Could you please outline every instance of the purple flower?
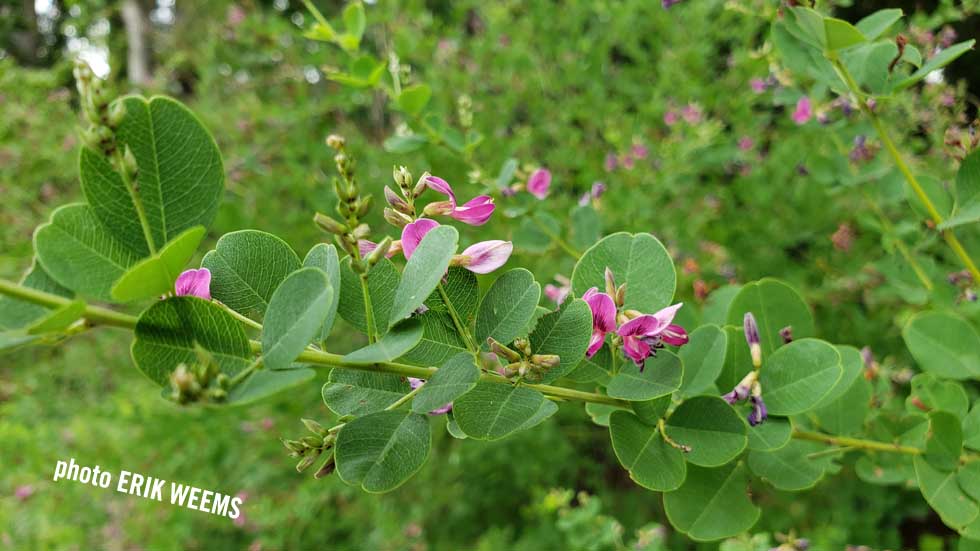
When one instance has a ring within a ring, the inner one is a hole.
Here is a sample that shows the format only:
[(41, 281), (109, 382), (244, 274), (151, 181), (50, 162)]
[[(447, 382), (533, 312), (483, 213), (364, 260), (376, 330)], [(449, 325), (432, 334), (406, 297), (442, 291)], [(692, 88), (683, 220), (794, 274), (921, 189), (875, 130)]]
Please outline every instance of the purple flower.
[(733, 405), (739, 402), (746, 400), (750, 395), (752, 387), (756, 380), (758, 374), (754, 371), (751, 371), (728, 393), (722, 396), (728, 403)]
[(612, 298), (608, 294), (598, 292), (597, 287), (592, 287), (581, 297), (591, 308), (593, 319), (593, 329), (587, 352), (587, 357), (591, 357), (602, 347), (606, 334), (616, 330), (616, 306)]
[(754, 141), (751, 137), (747, 136), (742, 136), (738, 141), (738, 146), (740, 150), (745, 151), (750, 151), (754, 146)]
[(551, 175), (550, 171), (544, 168), (540, 168), (532, 173), (527, 183), (527, 191), (540, 200), (545, 199), (548, 194), (551, 182)]
[(633, 144), (631, 148), (631, 155), (637, 159), (644, 159), (648, 156), (649, 152), (648, 148), (642, 144)]
[(792, 120), (798, 125), (802, 125), (808, 122), (812, 118), (813, 114), (811, 100), (806, 96), (802, 96), (796, 104), (795, 109), (792, 115)]
[(751, 426), (757, 426), (766, 420), (768, 416), (767, 413), (767, 409), (761, 396), (752, 395), (750, 398), (752, 409), (747, 418), (748, 421)]
[(578, 202), (580, 206), (584, 206), (589, 205), (590, 201), (599, 199), (606, 190), (606, 183), (599, 181), (595, 181), (590, 190), (581, 196)]
[(187, 270), (180, 274), (175, 283), (175, 294), (178, 296), (195, 296), (207, 300), (211, 300), (210, 288), (211, 276), (211, 272), (206, 268)]
[(427, 233), (439, 225), (438, 223), (430, 219), (421, 218), (403, 227), (401, 241), (403, 251), (406, 259), (410, 258), (414, 251)]
[(605, 158), (604, 167), (607, 172), (613, 172), (617, 167), (617, 157), (615, 153), (609, 152)]
[(765, 80), (758, 78), (752, 78), (750, 81), (750, 87), (754, 93), (759, 94), (763, 93), (767, 90), (767, 85)]
[(434, 176), (428, 176), (425, 181), (428, 188), (448, 197), (448, 201), (435, 202), (427, 205), (424, 212), (430, 215), (448, 215), (455, 219), (470, 225), (478, 226), (487, 222), (491, 216), (495, 208), (493, 200), (489, 195), (481, 195), (459, 206), (454, 192), (449, 184), (444, 179)]
[(761, 342), (758, 327), (755, 318), (751, 312), (746, 312), (743, 318), (743, 332), (747, 343), (749, 347), (753, 365), (757, 368), (761, 365)]
[[(443, 406), (433, 410), (429, 412), (428, 411), (429, 415), (436, 415), (445, 414), (452, 410), (452, 401)], [(420, 387), (425, 384), (425, 381), (421, 379), (411, 377), (407, 377), (408, 381), (412, 389), (414, 390)]]
[(623, 338), (624, 346), (624, 353), (634, 361), (642, 369), (646, 358), (655, 354), (655, 349), (662, 347), (664, 343), (677, 346), (688, 343), (688, 336), (685, 330), (680, 326), (671, 323), (677, 312), (682, 306), (682, 302), (674, 305), (664, 308), (653, 314), (644, 314), (633, 318), (622, 325), (616, 333)]
[(481, 274), (487, 274), (501, 267), (506, 263), (513, 251), (513, 245), (510, 241), (490, 240), (477, 243), (465, 249), (461, 254), (456, 256), (454, 260), (454, 265), (461, 266), (474, 273)]
[(682, 0), (662, 0), (662, 5), (664, 9), (668, 9), (673, 6), (679, 3)]

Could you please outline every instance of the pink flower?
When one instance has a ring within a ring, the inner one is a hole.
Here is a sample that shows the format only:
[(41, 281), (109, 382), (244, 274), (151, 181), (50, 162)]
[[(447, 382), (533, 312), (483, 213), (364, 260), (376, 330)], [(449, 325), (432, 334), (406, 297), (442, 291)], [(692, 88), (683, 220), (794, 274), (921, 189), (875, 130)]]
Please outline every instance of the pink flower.
[(765, 92), (767, 87), (766, 83), (763, 79), (757, 78), (752, 78), (750, 81), (750, 87), (755, 94), (761, 94)]
[(690, 103), (684, 107), (682, 111), (682, 115), (685, 121), (692, 125), (701, 122), (703, 114), (700, 107), (695, 103)]
[(582, 297), (591, 309), (593, 317), (593, 329), (587, 352), (587, 357), (591, 357), (602, 347), (606, 334), (616, 330), (616, 304), (608, 294), (598, 292), (597, 287), (591, 287)]
[[(361, 257), (363, 258), (367, 256), (377, 248), (377, 244), (368, 240), (360, 239), (362, 240), (358, 240), (358, 249)], [(385, 255), (386, 258), (390, 258), (402, 250), (400, 240), (394, 240)]]
[(652, 315), (646, 314), (635, 317), (622, 325), (617, 332), (623, 339), (624, 353), (634, 361), (642, 369), (645, 359), (654, 354), (655, 349), (665, 343), (671, 345), (678, 346), (688, 343), (688, 337), (686, 331), (680, 326), (671, 323), (683, 303), (679, 303), (660, 310)]
[(547, 196), (551, 182), (551, 175), (550, 171), (544, 168), (541, 168), (532, 173), (527, 183), (527, 191), (542, 201)]
[[(452, 410), (452, 402), (450, 402), (438, 408), (428, 412), (430, 416), (431, 415), (436, 415), (445, 414)], [(412, 377), (407, 378), (411, 388), (414, 390), (420, 387), (425, 384), (424, 380)]]
[(559, 283), (559, 285), (547, 284), (544, 289), (545, 296), (560, 306), (567, 297), (571, 290), (571, 283), (568, 278), (560, 274), (555, 276), (555, 281)]
[(739, 139), (738, 144), (739, 149), (743, 151), (750, 151), (754, 146), (754, 142), (750, 136), (744, 136)]
[(494, 240), (475, 243), (454, 258), (454, 265), (461, 266), (474, 273), (481, 274), (487, 274), (499, 268), (506, 263), (513, 251), (513, 245), (510, 241)]
[(635, 166), (635, 161), (633, 156), (629, 154), (625, 154), (620, 157), (620, 164), (627, 170), (632, 170)]
[(664, 123), (668, 126), (674, 126), (678, 122), (679, 118), (678, 114), (674, 110), (669, 110), (664, 114), (663, 119)]
[(211, 280), (211, 272), (206, 268), (187, 270), (180, 274), (175, 283), (175, 294), (178, 296), (195, 296), (207, 300), (211, 300), (211, 296), (209, 288)]
[(444, 179), (434, 176), (427, 176), (426, 181), (427, 187), (448, 197), (448, 201), (432, 203), (426, 206), (425, 213), (431, 215), (435, 214), (448, 215), (455, 219), (468, 224), (478, 226), (487, 222), (491, 216), (495, 208), (492, 196), (482, 195), (477, 197), (460, 206), (457, 205), (457, 199), (450, 185)]
[(421, 218), (407, 225), (403, 229), (401, 239), (402, 249), (407, 260), (409, 259), (424, 237), (427, 233), (440, 225), (432, 219)]
[(615, 170), (617, 166), (617, 157), (615, 153), (609, 152), (605, 158), (604, 167), (607, 172), (611, 172)]
[(633, 144), (631, 148), (631, 152), (633, 156), (637, 159), (644, 159), (648, 156), (649, 152), (648, 148), (641, 144)]
[(22, 485), (15, 488), (14, 496), (20, 501), (25, 501), (34, 494), (34, 490), (33, 486), (29, 485)]
[(792, 115), (792, 119), (797, 125), (802, 125), (808, 122), (813, 115), (811, 100), (806, 96), (802, 96), (796, 104), (795, 109)]

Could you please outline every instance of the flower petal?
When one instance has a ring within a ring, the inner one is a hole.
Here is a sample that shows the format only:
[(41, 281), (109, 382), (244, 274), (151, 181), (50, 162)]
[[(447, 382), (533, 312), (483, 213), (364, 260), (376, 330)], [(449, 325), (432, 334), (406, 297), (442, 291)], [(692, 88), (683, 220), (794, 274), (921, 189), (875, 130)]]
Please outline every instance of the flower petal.
[(616, 331), (616, 307), (612, 298), (607, 293), (599, 293), (596, 287), (592, 287), (582, 296), (583, 300), (587, 303), (592, 311), (594, 329), (603, 333)]
[(651, 349), (649, 345), (638, 338), (634, 337), (625, 337), (623, 344), (623, 351), (634, 363), (642, 368), (647, 357), (651, 356)]
[(683, 306), (683, 303), (678, 303), (661, 309), (652, 315), (659, 320), (658, 321), (665, 326), (670, 325), (679, 309)]
[(487, 222), (495, 210), (495, 205), (492, 197), (488, 195), (481, 195), (469, 201), (463, 205), (454, 208), (450, 215), (452, 218), (471, 225), (478, 226)]
[(618, 335), (626, 337), (635, 336), (640, 337), (645, 336), (650, 337), (658, 335), (668, 326), (654, 315), (645, 314), (637, 317), (623, 324), (618, 331)]
[(211, 295), (209, 290), (211, 279), (211, 272), (206, 268), (187, 270), (180, 274), (175, 282), (175, 294), (178, 296), (195, 296), (207, 300), (211, 300)]
[(420, 218), (404, 227), (402, 233), (402, 248), (406, 259), (410, 258), (414, 251), (427, 233), (440, 224), (433, 220), (424, 218)]
[(664, 343), (674, 346), (681, 346), (687, 343), (689, 340), (688, 334), (684, 328), (676, 324), (672, 324), (665, 328), (661, 335), (660, 335)]
[(549, 170), (542, 168), (533, 172), (527, 183), (527, 191), (542, 201), (547, 196), (551, 182), (551, 174)]
[(493, 240), (473, 244), (460, 254), (466, 259), (463, 266), (473, 273), (482, 274), (490, 273), (505, 264), (509, 258), (513, 250), (513, 245), (510, 241)]
[(447, 196), (450, 200), (454, 208), (456, 204), (456, 197), (454, 192), (446, 180), (431, 175), (426, 178), (426, 184), (428, 188)]

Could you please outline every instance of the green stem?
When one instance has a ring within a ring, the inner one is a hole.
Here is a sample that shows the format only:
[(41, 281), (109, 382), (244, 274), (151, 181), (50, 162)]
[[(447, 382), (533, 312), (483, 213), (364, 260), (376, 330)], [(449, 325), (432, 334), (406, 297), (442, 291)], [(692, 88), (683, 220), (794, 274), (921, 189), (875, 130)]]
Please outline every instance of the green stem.
[(235, 375), (229, 382), (229, 386), (232, 387), (236, 386), (243, 381), (252, 373), (261, 367), (262, 363), (262, 358), (260, 357), (253, 362), (244, 370)]
[[(945, 220), (913, 173), (879, 117), (868, 106), (858, 85), (845, 66), (834, 56), (831, 61), (849, 89), (857, 98), (860, 109), (869, 119), (882, 142), (915, 194), (926, 209), (937, 228), (941, 227)], [(980, 271), (951, 229), (939, 230), (946, 242), (967, 269), (972, 275), (974, 282), (980, 282)]]
[(117, 146), (114, 153), (116, 167), (121, 179), (129, 194), (137, 214), (150, 254), (155, 256), (156, 250), (151, 229), (145, 213), (143, 205), (136, 188), (131, 180), (129, 172), (125, 168), (125, 161), (123, 151)]
[(874, 201), (867, 192), (864, 192), (865, 198), (872, 209), (877, 215), (886, 233), (890, 235), (900, 253), (906, 261), (926, 289), (931, 292), (933, 289), (933, 284), (923, 269), (915, 259), (902, 239), (894, 229), (891, 223), (880, 208)]
[(544, 224), (536, 216), (532, 215), (531, 218), (542, 232), (547, 236), (568, 254), (577, 260), (581, 258), (581, 254), (561, 238), (561, 236), (554, 233)]
[(367, 273), (362, 273), (359, 278), (361, 284), (365, 313), (365, 318), (367, 329), (369, 343), (373, 343), (377, 341), (378, 334), (378, 330), (375, 324), (372, 302), (369, 289)]
[(479, 350), (474, 341), (467, 327), (462, 321), (444, 288), (441, 282), (437, 284), (437, 289), (443, 302), (444, 303), (457, 331), (464, 339), (470, 351), (476, 354)]
[[(0, 278), (0, 294), (54, 309), (68, 305), (73, 300), (41, 291), (6, 280)], [(137, 321), (137, 317), (97, 306), (87, 305), (83, 317), (92, 323), (129, 329), (135, 329)]]
[(303, 3), (313, 16), (318, 22), (326, 27), (330, 28), (331, 27), (329, 23), (318, 9), (314, 6), (310, 0), (302, 0)]
[(422, 384), (408, 393), (404, 395), (396, 401), (385, 408), (384, 407), (384, 411), (389, 411), (394, 410), (406, 403), (412, 400), (422, 389)]
[(221, 304), (224, 308), (226, 312), (230, 314), (231, 316), (245, 325), (255, 329), (262, 330), (263, 326), (257, 322), (239, 313), (226, 305)]
[(919, 448), (884, 442), (823, 434), (815, 432), (799, 430), (795, 430), (792, 434), (793, 438), (827, 444), (832, 446), (853, 448), (874, 451), (878, 451), (911, 455), (920, 455), (925, 452)]

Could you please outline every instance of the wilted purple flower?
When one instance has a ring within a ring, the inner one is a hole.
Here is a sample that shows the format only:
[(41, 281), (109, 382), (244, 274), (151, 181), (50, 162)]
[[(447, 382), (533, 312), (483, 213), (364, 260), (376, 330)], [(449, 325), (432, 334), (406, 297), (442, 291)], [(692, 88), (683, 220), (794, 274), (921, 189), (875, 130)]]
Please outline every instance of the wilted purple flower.
[(802, 125), (808, 122), (813, 117), (812, 104), (808, 96), (802, 96), (797, 102), (791, 119), (798, 125)]
[(195, 296), (207, 300), (211, 300), (211, 296), (209, 287), (211, 280), (211, 272), (205, 267), (200, 269), (193, 269), (185, 271), (179, 275), (175, 283), (175, 294), (178, 296)]
[[(428, 411), (429, 415), (436, 415), (445, 414), (452, 410), (452, 402), (450, 402), (441, 407), (440, 407), (429, 412)], [(421, 379), (411, 377), (407, 377), (408, 381), (412, 389), (414, 390), (424, 385), (425, 381)]]
[(547, 284), (544, 289), (545, 296), (560, 306), (567, 297), (571, 290), (571, 283), (569, 279), (561, 274), (557, 274), (554, 279), (560, 285)]
[(543, 200), (548, 194), (552, 176), (549, 170), (542, 168), (532, 173), (527, 183), (527, 191), (540, 200)]
[(513, 251), (513, 245), (510, 241), (490, 240), (477, 243), (465, 249), (461, 254), (454, 257), (452, 264), (463, 267), (471, 272), (479, 274), (487, 274), (501, 267), (506, 263)]
[(581, 206), (589, 205), (590, 201), (599, 199), (606, 190), (607, 188), (605, 183), (600, 181), (595, 181), (590, 190), (583, 194), (580, 198), (578, 204)]
[(854, 144), (849, 154), (849, 158), (851, 161), (856, 163), (871, 160), (874, 156), (874, 151), (866, 144), (866, 135), (857, 135), (854, 140)]

